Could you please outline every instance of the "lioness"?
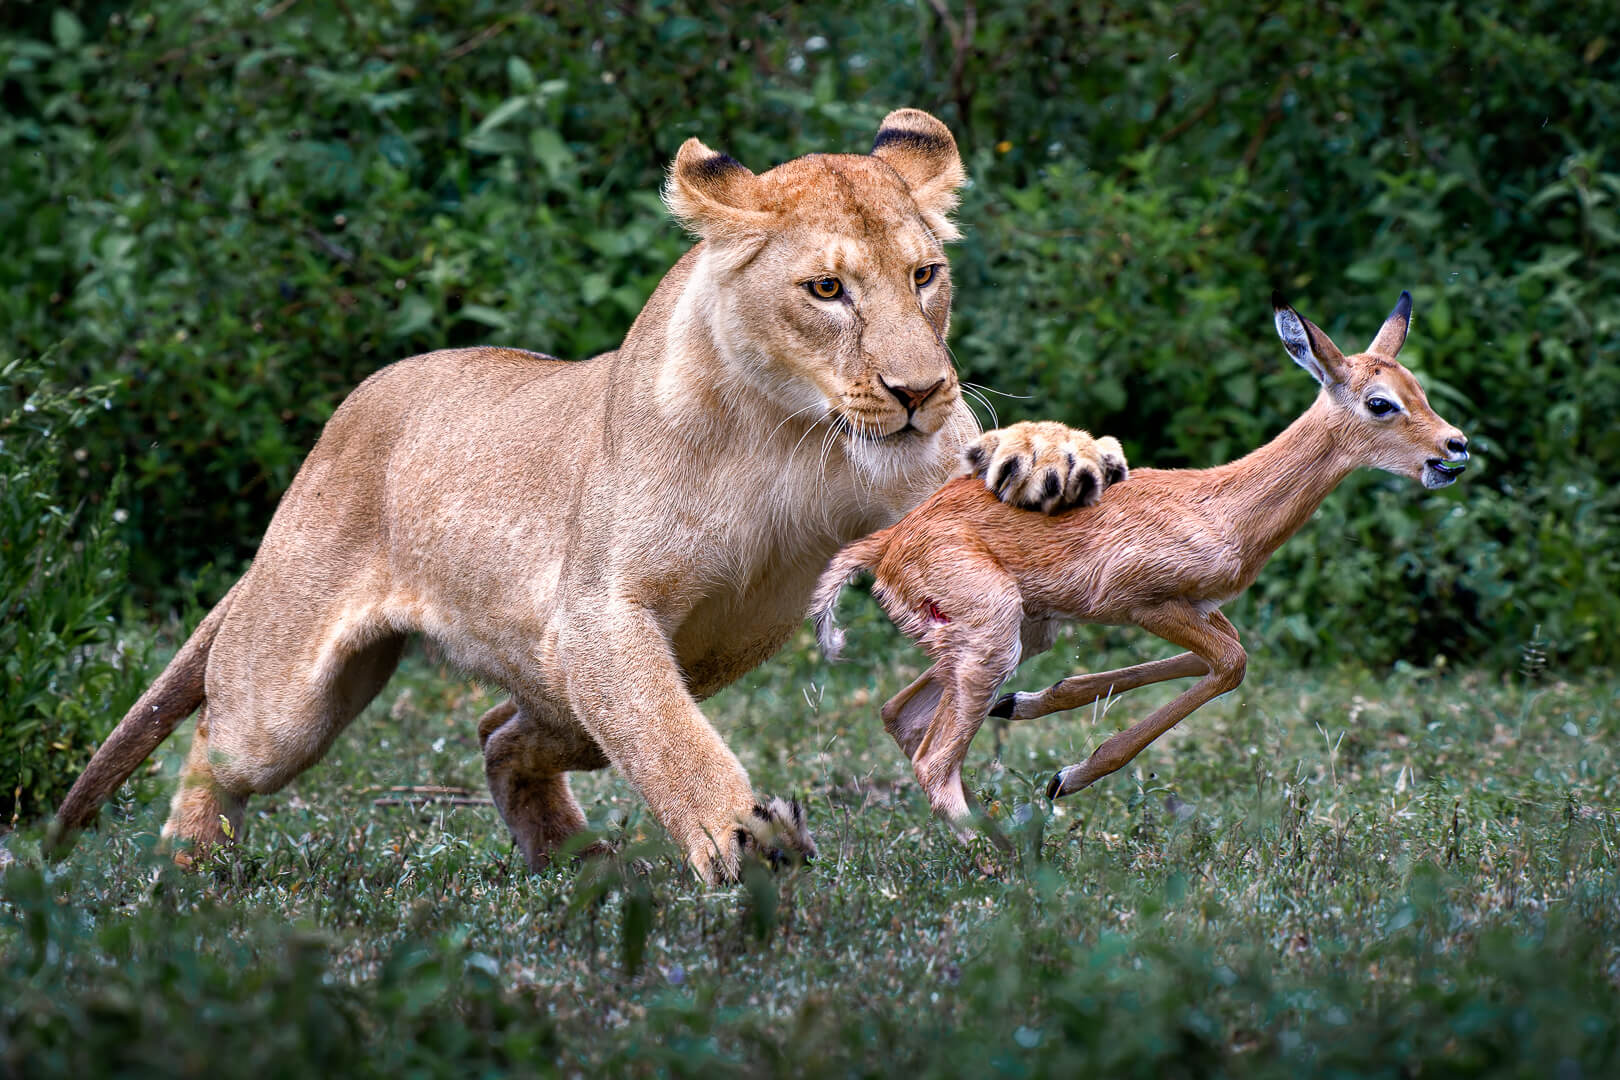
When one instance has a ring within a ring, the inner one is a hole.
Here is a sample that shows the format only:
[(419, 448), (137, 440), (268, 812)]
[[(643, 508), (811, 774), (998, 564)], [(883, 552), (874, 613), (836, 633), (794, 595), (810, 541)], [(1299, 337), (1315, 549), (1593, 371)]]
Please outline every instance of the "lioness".
[(756, 801), (748, 776), (696, 704), (771, 656), (800, 623), (819, 571), (840, 545), (895, 521), (943, 481), (962, 453), (1002, 499), (1050, 510), (1089, 500), (1124, 468), (1117, 443), (1053, 424), (1020, 424), (979, 437), (945, 347), (952, 286), (942, 244), (958, 235), (948, 217), (964, 174), (951, 132), (933, 116), (906, 108), (884, 119), (870, 155), (808, 155), (758, 175), (691, 138), (679, 149), (664, 192), (671, 211), (701, 239), (662, 280), (620, 349), (579, 364), (494, 346), (436, 352), (399, 362), (372, 375), (338, 408), (277, 509), (255, 560), (98, 751), (58, 811), (58, 828), (76, 829), (186, 715), (202, 708), (164, 836), (206, 846), (240, 834), (246, 797), (278, 790), (315, 762), (392, 674), (410, 632), (432, 638), (456, 664), (511, 693), (478, 724), (491, 794), (530, 865), (538, 869), (585, 822), (565, 774), (614, 764), (628, 777), (700, 876), (734, 876), (743, 849), (814, 851), (797, 806)]

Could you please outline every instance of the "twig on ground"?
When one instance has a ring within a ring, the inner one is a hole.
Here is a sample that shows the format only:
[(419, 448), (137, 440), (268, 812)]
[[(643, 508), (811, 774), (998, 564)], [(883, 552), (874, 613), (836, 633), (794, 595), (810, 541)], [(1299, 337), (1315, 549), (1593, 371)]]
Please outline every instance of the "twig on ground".
[(452, 796), (444, 795), (414, 795), (403, 797), (390, 797), (374, 799), (371, 804), (376, 808), (406, 806), (415, 807), (429, 805), (468, 806), (493, 806), (493, 800), (487, 797)]

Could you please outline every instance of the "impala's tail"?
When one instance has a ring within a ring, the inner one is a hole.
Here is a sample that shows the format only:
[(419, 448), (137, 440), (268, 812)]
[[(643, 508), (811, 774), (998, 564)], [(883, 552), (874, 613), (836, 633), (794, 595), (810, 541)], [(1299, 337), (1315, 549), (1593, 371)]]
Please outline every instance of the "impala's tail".
[(103, 742), (58, 809), (54, 831), (59, 839), (92, 823), (102, 804), (185, 718), (195, 711), (204, 700), (204, 676), (210, 649), (238, 586), (234, 587), (209, 613), (155, 681)]
[(810, 616), (814, 621), (819, 645), (826, 659), (836, 661), (844, 643), (844, 634), (834, 621), (834, 609), (842, 589), (861, 571), (874, 568), (886, 549), (889, 530), (885, 529), (845, 546), (837, 552), (819, 579), (812, 598)]

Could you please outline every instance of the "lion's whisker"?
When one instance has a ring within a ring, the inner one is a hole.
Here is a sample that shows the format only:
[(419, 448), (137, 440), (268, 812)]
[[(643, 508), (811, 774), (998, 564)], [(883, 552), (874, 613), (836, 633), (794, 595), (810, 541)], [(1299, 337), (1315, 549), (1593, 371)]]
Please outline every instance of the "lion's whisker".
[(962, 380), (964, 386), (971, 386), (976, 390), (1014, 400), (1032, 400), (1033, 395), (1015, 395), (992, 388), (984, 384), (972, 383), (965, 380)]
[(796, 453), (799, 447), (808, 436), (821, 422), (834, 414), (830, 407), (825, 412), (809, 425), (806, 430), (800, 437), (789, 454), (790, 459)]
[[(830, 413), (830, 409), (822, 403), (818, 402), (807, 406), (787, 415), (773, 428), (764, 441), (768, 443), (785, 424), (804, 413), (816, 408), (821, 407)], [(815, 423), (819, 422), (819, 418), (812, 422), (810, 427), (814, 427)]]
[(989, 413), (991, 422), (990, 427), (995, 428), (999, 427), (999, 419), (993, 404), (974, 387), (966, 383), (962, 383), (961, 388), (963, 392), (964, 399), (970, 403), (970, 410), (973, 403), (981, 404)]

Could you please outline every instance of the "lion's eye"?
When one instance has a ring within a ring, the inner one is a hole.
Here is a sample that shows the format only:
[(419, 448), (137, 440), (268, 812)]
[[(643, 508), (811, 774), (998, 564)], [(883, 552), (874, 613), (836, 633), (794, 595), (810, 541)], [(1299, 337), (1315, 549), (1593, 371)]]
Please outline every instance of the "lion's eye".
[(825, 300), (834, 300), (840, 298), (844, 292), (843, 283), (836, 277), (825, 277), (811, 281), (805, 284), (814, 297)]
[(914, 284), (919, 288), (927, 286), (934, 279), (936, 267), (932, 265), (918, 267), (914, 271), (913, 276)]
[(1387, 399), (1375, 396), (1368, 399), (1365, 406), (1373, 416), (1384, 416), (1396, 410), (1397, 406)]

